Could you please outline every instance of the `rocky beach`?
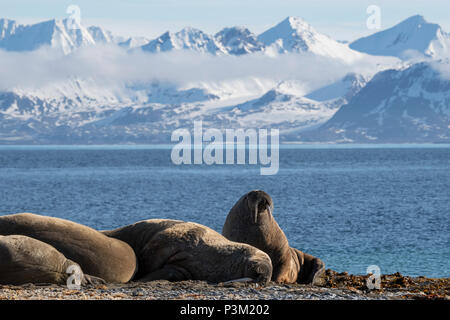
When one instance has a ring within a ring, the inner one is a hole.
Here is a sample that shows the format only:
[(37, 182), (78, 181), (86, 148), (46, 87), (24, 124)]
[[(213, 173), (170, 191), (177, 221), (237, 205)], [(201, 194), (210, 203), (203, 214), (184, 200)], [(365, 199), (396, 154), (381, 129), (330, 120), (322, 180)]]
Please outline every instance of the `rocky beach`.
[(0, 286), (0, 300), (173, 300), (177, 299), (186, 300), (400, 300), (450, 300), (450, 278), (433, 278), (404, 276), (399, 273), (381, 276), (381, 289), (368, 290), (366, 283), (367, 275), (352, 275), (345, 272), (341, 274), (329, 269), (325, 273), (324, 282), (319, 286), (303, 285), (297, 284), (279, 285), (272, 282), (265, 286), (253, 283), (228, 283), (213, 284), (202, 281), (183, 281), (179, 282), (155, 281), (146, 283), (134, 282), (123, 284), (113, 284), (89, 286), (76, 290), (72, 290), (60, 285), (37, 285), (29, 284), (20, 286), (4, 285)]

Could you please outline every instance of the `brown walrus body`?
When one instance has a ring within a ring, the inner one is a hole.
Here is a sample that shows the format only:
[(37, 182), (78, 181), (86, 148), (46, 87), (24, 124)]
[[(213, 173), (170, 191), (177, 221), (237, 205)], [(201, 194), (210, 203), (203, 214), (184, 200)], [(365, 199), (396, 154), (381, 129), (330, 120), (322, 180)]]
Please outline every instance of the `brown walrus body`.
[(320, 278), (324, 271), (325, 265), (320, 259), (290, 247), (287, 238), (272, 215), (273, 205), (271, 197), (263, 191), (252, 191), (245, 195), (233, 206), (228, 215), (225, 222), (222, 233), (228, 240), (249, 244), (267, 253), (271, 258), (273, 267), (272, 280), (279, 283), (310, 283), (315, 284), (319, 282)]
[[(66, 220), (26, 213), (22, 214), (15, 214), (0, 217), (0, 235), (21, 235), (41, 241), (53, 247), (58, 251), (66, 258), (77, 263), (86, 274), (101, 278), (107, 282), (116, 283), (127, 283), (133, 276), (137, 269), (136, 256), (132, 248), (127, 244), (119, 240), (110, 238), (91, 228)], [(31, 241), (29, 246), (32, 246)]]
[(72, 267), (78, 268), (80, 285), (103, 283), (102, 279), (83, 274), (81, 269), (78, 264), (68, 259), (61, 253), (50, 245), (35, 239), (24, 236), (15, 235), (9, 236), (0, 236), (0, 284), (19, 285), (28, 283), (43, 284), (51, 283), (54, 284), (68, 284), (68, 279), (72, 285), (77, 283), (68, 278), (77, 270)]
[(249, 245), (230, 241), (215, 231), (205, 226), (196, 223), (162, 219), (153, 219), (139, 222), (119, 229), (102, 232), (107, 235), (119, 239), (129, 244), (135, 251), (138, 258), (138, 272), (134, 280), (142, 281), (163, 280), (175, 281), (188, 280), (202, 280), (216, 283), (251, 277), (254, 281), (265, 283), (271, 279), (272, 267), (269, 255)]

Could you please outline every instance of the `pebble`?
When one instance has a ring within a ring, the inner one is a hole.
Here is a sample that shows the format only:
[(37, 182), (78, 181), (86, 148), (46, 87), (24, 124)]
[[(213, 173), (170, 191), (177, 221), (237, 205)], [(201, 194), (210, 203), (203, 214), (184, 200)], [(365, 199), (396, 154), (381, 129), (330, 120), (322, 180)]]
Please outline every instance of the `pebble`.
[(322, 300), (373, 300), (404, 299), (407, 292), (409, 298), (419, 297), (421, 293), (409, 293), (402, 289), (379, 292), (362, 291), (352, 287), (345, 289), (340, 288), (318, 287), (297, 284), (285, 285), (279, 285), (271, 283), (266, 286), (257, 286), (253, 284), (241, 285), (234, 287), (227, 287), (222, 285), (210, 284), (203, 281), (184, 281), (171, 283), (167, 281), (154, 281), (146, 283), (110, 284), (99, 286), (90, 286), (76, 290), (70, 290), (63, 286), (50, 285), (46, 286), (27, 285), (21, 286), (0, 286), (0, 299), (54, 299), (58, 300), (65, 299), (102, 299), (106, 300), (113, 299), (161, 299), (166, 300), (170, 299), (205, 300), (247, 300), (251, 299), (278, 300), (303, 300), (307, 299)]

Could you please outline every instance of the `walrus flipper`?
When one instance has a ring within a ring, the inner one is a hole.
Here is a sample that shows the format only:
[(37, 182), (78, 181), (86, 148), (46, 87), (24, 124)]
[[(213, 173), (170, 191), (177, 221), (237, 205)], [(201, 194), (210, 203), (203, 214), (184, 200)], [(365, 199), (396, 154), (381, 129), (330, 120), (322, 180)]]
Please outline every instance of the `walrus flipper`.
[(106, 284), (106, 282), (104, 279), (97, 277), (85, 274), (84, 273), (83, 282), (82, 280), (82, 285), (93, 285)]
[(323, 277), (325, 272), (325, 263), (320, 259), (309, 254), (302, 252), (298, 249), (294, 249), (298, 256), (300, 261), (302, 261), (300, 271), (298, 276), (297, 283), (304, 284), (321, 285), (324, 281)]
[(325, 264), (321, 259), (317, 258), (315, 258), (314, 266), (313, 271), (314, 276), (313, 277), (310, 284), (318, 286), (323, 285), (325, 281), (324, 277), (325, 273)]

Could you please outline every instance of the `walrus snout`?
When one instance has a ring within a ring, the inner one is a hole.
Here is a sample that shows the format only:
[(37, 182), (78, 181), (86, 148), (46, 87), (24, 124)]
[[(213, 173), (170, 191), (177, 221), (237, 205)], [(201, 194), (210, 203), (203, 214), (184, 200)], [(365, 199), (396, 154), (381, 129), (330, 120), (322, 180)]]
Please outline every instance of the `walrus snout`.
[(267, 210), (267, 213), (270, 219), (272, 216), (272, 211), (273, 203), (271, 197), (265, 192), (261, 190), (255, 190), (248, 193), (246, 199), (247, 197), (247, 204), (250, 210), (253, 214), (253, 220), (255, 224), (258, 222), (258, 215), (263, 212)]

